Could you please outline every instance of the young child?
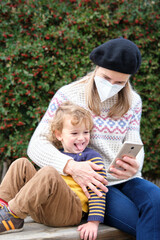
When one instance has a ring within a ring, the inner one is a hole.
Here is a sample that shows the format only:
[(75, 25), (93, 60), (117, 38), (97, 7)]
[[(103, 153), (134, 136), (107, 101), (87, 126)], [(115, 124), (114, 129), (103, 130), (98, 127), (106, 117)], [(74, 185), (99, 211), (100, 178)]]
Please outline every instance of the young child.
[[(12, 163), (0, 186), (0, 202), (1, 206), (0, 211), (0, 233), (3, 233), (22, 230), (25, 216), (29, 215), (37, 222), (50, 226), (64, 226), (77, 225), (88, 215), (87, 223), (83, 224), (78, 227), (81, 239), (88, 239), (96, 240), (98, 228), (100, 222), (103, 222), (105, 210), (105, 199), (106, 193), (99, 189), (101, 192), (101, 197), (99, 197), (89, 188), (90, 198), (86, 197), (81, 187), (75, 182), (71, 176), (62, 176), (52, 167), (48, 166), (44, 167), (38, 171), (36, 171), (32, 164), (26, 158), (21, 158)], [(48, 139), (58, 148), (64, 147), (60, 151), (64, 154), (71, 156), (71, 160), (80, 161), (90, 161), (90, 164), (101, 165), (98, 171), (106, 180), (106, 174), (101, 156), (93, 150), (87, 147), (90, 139), (90, 132), (93, 126), (92, 118), (90, 112), (79, 106), (69, 102), (67, 102), (60, 105), (55, 114), (51, 123), (51, 130)]]
[[(92, 116), (89, 111), (77, 105), (70, 102), (66, 102), (62, 104), (57, 110), (51, 124), (51, 129), (49, 139), (61, 152), (72, 157), (74, 160), (79, 162), (84, 161), (90, 161), (99, 165), (103, 165), (103, 169), (98, 172), (106, 179), (106, 174), (103, 161), (99, 153), (90, 148), (87, 148), (90, 140), (90, 133), (93, 126)], [(92, 191), (89, 189), (90, 196), (89, 200), (84, 193), (81, 187), (75, 182), (71, 176), (62, 176), (68, 185), (77, 195), (80, 198), (83, 212), (86, 213), (88, 212), (88, 202), (89, 204), (88, 223), (82, 225), (78, 227), (78, 230), (81, 231), (81, 239), (84, 239), (84, 234), (88, 236), (93, 236), (93, 239), (95, 239), (97, 235), (98, 227), (99, 223), (103, 222), (104, 218), (105, 206), (105, 192), (99, 189), (102, 193), (102, 197), (100, 198)]]

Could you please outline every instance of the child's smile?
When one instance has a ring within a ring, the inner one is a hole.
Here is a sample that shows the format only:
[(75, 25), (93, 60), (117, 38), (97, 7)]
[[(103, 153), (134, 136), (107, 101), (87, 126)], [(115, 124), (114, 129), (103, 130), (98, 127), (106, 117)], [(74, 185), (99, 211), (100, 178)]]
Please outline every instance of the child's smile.
[(71, 116), (67, 115), (64, 120), (62, 132), (58, 134), (57, 139), (62, 143), (64, 150), (64, 152), (77, 153), (84, 151), (84, 150), (87, 146), (89, 144), (90, 136), (90, 132), (87, 127), (84, 121), (82, 123), (75, 125), (74, 126), (71, 122), (72, 119)]

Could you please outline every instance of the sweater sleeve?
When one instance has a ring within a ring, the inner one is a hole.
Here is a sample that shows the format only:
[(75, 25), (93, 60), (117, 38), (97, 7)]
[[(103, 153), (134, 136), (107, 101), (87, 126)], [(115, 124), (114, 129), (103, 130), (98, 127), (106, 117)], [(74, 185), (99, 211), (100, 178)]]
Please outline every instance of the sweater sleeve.
[[(134, 95), (132, 107), (133, 114), (131, 119), (130, 122), (127, 133), (125, 139), (125, 141), (129, 141), (138, 143), (142, 143), (142, 141), (140, 135), (140, 125), (142, 110), (142, 101), (139, 95), (135, 93), (134, 94)], [(139, 169), (139, 173), (140, 172), (143, 166), (144, 158), (144, 149), (143, 147), (139, 153), (136, 158), (140, 165)]]
[[(99, 188), (96, 188), (102, 193), (102, 197), (98, 197), (91, 189), (87, 189), (89, 190), (90, 197), (91, 196), (89, 200), (89, 210), (88, 217), (87, 221), (98, 221), (102, 223), (104, 222), (105, 207), (106, 201), (106, 193)], [(106, 173), (103, 161), (102, 159), (98, 153), (99, 156), (93, 158), (88, 161), (90, 161), (94, 163), (99, 165), (103, 165), (103, 169), (98, 171), (96, 171), (106, 179)]]
[(46, 136), (49, 132), (49, 125), (50, 121), (53, 117), (56, 110), (61, 103), (67, 100), (62, 94), (59, 90), (52, 99), (46, 112), (35, 131), (30, 141), (28, 146), (27, 153), (31, 160), (35, 163), (40, 167), (42, 167), (48, 165), (53, 166), (60, 174), (64, 174), (63, 170), (67, 162), (71, 157), (64, 154), (59, 151), (52, 143), (48, 141)]

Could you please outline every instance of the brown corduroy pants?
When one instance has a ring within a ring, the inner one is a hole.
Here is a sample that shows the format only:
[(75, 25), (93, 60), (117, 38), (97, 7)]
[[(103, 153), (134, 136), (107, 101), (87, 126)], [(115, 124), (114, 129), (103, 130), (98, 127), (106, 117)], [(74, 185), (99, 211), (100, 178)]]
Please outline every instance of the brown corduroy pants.
[(29, 214), (36, 222), (44, 224), (50, 226), (67, 226), (76, 225), (80, 223), (82, 216), (82, 209), (80, 200), (76, 194), (72, 191), (62, 178), (58, 172), (54, 168), (50, 166), (46, 166), (37, 171), (29, 160), (25, 158), (20, 158), (12, 163), (3, 180), (0, 186), (0, 198), (8, 202), (10, 209), (19, 217), (23, 219)]

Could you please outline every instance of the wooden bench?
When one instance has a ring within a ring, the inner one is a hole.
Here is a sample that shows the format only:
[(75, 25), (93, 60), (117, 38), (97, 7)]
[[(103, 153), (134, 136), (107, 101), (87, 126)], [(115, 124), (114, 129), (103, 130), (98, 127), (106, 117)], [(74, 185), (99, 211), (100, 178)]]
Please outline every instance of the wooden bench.
[[(79, 233), (77, 230), (77, 227), (66, 227), (58, 228), (48, 227), (42, 224), (35, 223), (32, 219), (28, 217), (25, 221), (24, 227), (23, 231), (15, 233), (10, 233), (2, 235), (0, 235), (0, 240), (46, 240), (44, 239), (53, 240), (80, 240)], [(106, 226), (102, 224), (101, 224), (99, 228), (97, 240), (135, 240), (135, 238), (121, 231), (111, 227)]]

